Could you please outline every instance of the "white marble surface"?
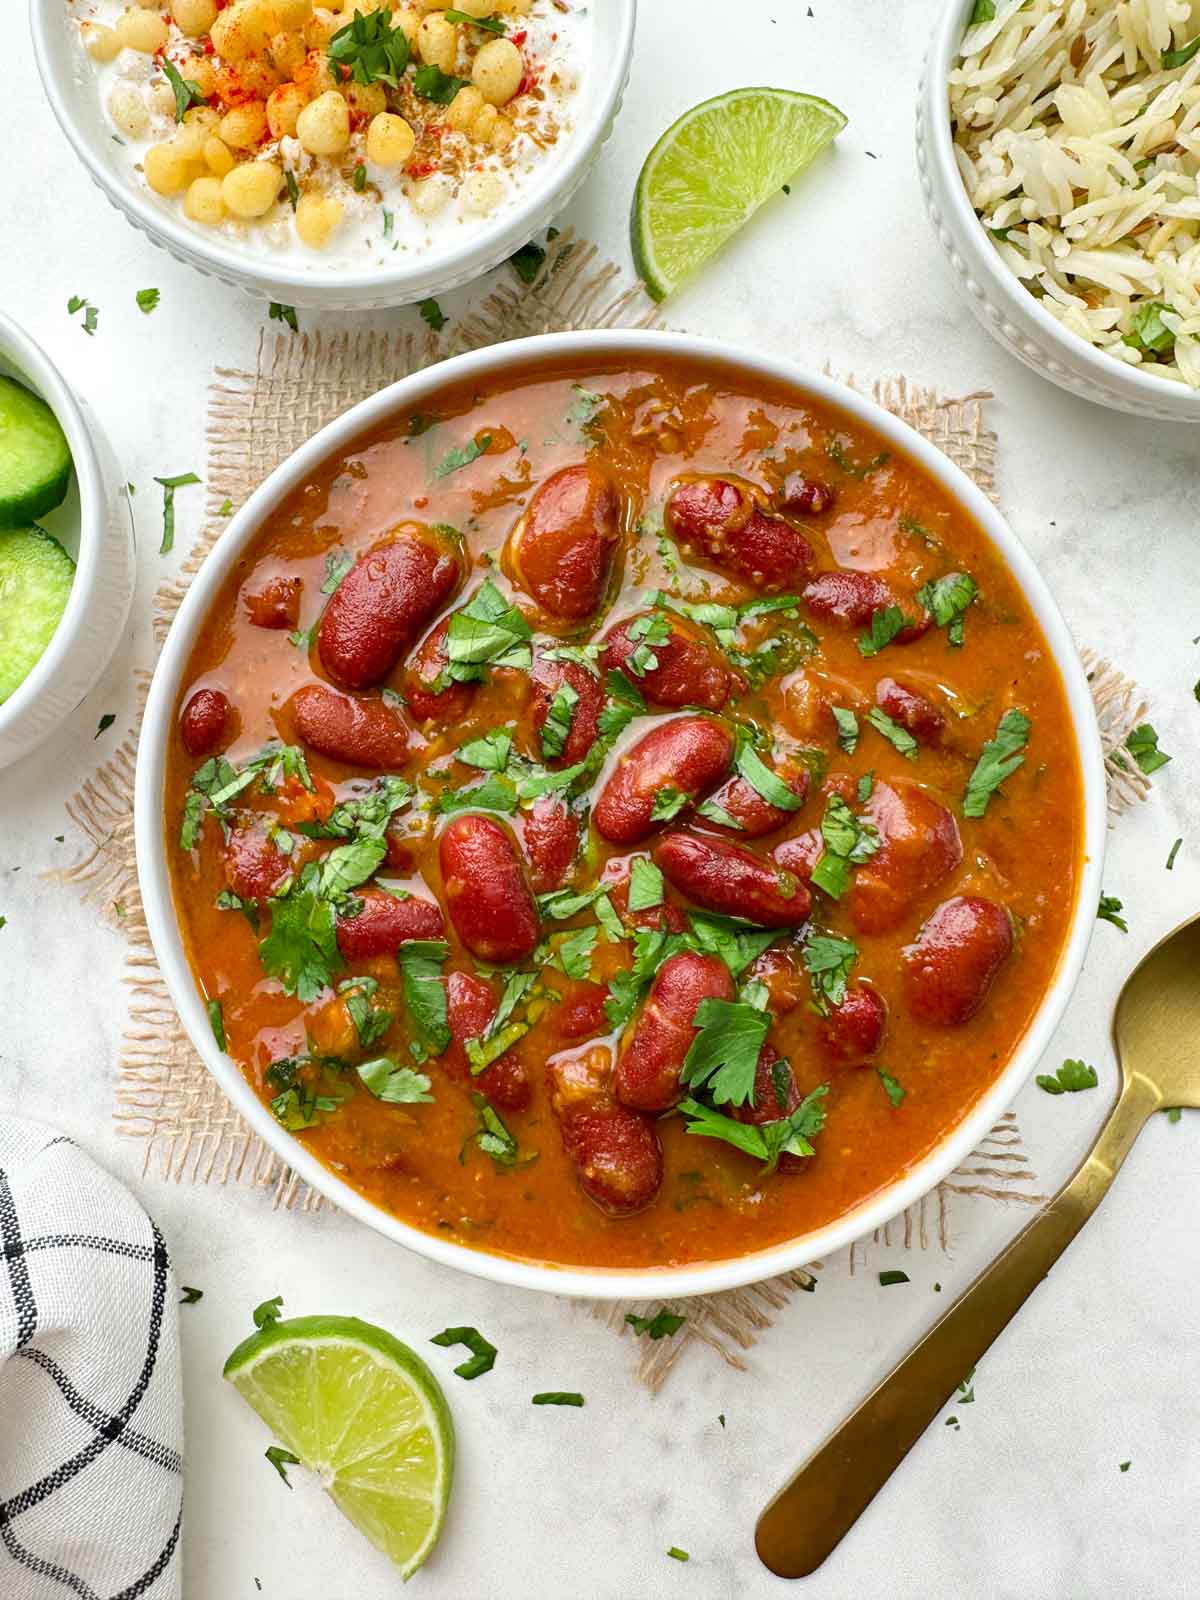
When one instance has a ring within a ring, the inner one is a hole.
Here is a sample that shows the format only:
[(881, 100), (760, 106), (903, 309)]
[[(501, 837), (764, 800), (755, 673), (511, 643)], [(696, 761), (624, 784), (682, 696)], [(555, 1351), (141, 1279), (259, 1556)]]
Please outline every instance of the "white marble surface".
[[(128, 723), (134, 669), (150, 664), (149, 597), (196, 530), (201, 494), (181, 492), (176, 556), (160, 559), (154, 476), (203, 469), (204, 393), (213, 362), (252, 365), (264, 309), (166, 259), (112, 212), (78, 167), (41, 97), (19, 0), (0, 7), (0, 57), (5, 61), (0, 304), (33, 332), (102, 415), (138, 496), (140, 580), (131, 625), (105, 680), (44, 750), (0, 777), (0, 1106), (57, 1122), (135, 1186), (168, 1235), (182, 1279), (206, 1292), (183, 1316), (187, 1378), (186, 1600), (273, 1596), (289, 1600), (380, 1600), (397, 1589), (392, 1573), (305, 1484), (288, 1493), (263, 1459), (264, 1430), (218, 1376), (257, 1301), (280, 1292), (290, 1313), (340, 1309), (383, 1322), (418, 1345), (447, 1323), (476, 1323), (501, 1349), (495, 1372), (469, 1387), (450, 1375), (451, 1352), (432, 1352), (456, 1411), (462, 1462), (446, 1539), (413, 1588), (458, 1600), (580, 1595), (596, 1600), (784, 1594), (753, 1556), (752, 1523), (764, 1499), (1024, 1218), (1024, 1211), (962, 1202), (951, 1256), (878, 1254), (852, 1279), (843, 1257), (779, 1320), (738, 1375), (695, 1350), (656, 1400), (632, 1379), (631, 1353), (578, 1308), (436, 1270), (337, 1216), (291, 1217), (244, 1189), (183, 1189), (139, 1178), (138, 1151), (111, 1131), (113, 1070), (124, 1013), (121, 938), (40, 874), (77, 853), (63, 802)], [(1049, 388), (991, 345), (959, 300), (922, 215), (910, 142), (918, 59), (940, 0), (743, 0), (736, 17), (712, 0), (643, 0), (633, 77), (618, 132), (569, 218), (625, 265), (628, 198), (642, 157), (664, 125), (689, 103), (740, 82), (774, 82), (826, 94), (851, 117), (835, 155), (776, 204), (668, 311), (673, 324), (794, 353), (800, 360), (868, 377), (901, 371), (949, 390), (994, 389), (1003, 505), (1055, 589), (1078, 639), (1101, 647), (1146, 688), (1171, 766), (1160, 775), (1153, 800), (1114, 830), (1105, 886), (1126, 900), (1130, 934), (1100, 925), (1079, 991), (1049, 1057), (1084, 1056), (1100, 1068), (1099, 1092), (1053, 1100), (1031, 1086), (1017, 1104), (1045, 1185), (1062, 1180), (1102, 1117), (1116, 1083), (1108, 1016), (1124, 970), (1200, 899), (1200, 810), (1193, 784), (1199, 667), (1195, 532), (1197, 434), (1106, 414)], [(1200, 1117), (1149, 1126), (1106, 1206), (981, 1366), (959, 1430), (937, 1424), (806, 1592), (825, 1600), (849, 1596), (1168, 1600), (1195, 1593), (1194, 1512), (1200, 1490), (1200, 1403), (1193, 1377), (1200, 1306), (1195, 1217), (1200, 1191)], [(561, 1386), (586, 1392), (586, 1410), (531, 1409), (530, 1392)], [(64, 309), (74, 292), (101, 310), (94, 339)], [(875, 1269), (901, 1263), (912, 1285), (880, 1290)], [(152, 318), (137, 311), (134, 291), (154, 284), (163, 298)], [(412, 311), (372, 317), (372, 327), (413, 326)], [(1185, 841), (1172, 874), (1163, 865), (1177, 835)], [(118, 724), (95, 742), (98, 718), (111, 710)], [(665, 1558), (672, 1543), (692, 1553), (686, 1567)]]

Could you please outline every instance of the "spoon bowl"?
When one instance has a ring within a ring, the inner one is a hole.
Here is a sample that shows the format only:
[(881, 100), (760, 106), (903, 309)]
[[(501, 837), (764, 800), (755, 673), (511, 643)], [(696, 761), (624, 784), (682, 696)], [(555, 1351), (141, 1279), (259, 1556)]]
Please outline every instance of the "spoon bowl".
[(1136, 1072), (1158, 1093), (1160, 1105), (1200, 1107), (1200, 916), (1173, 931), (1145, 956), (1123, 985), (1115, 1010), (1114, 1035), (1124, 1083)]

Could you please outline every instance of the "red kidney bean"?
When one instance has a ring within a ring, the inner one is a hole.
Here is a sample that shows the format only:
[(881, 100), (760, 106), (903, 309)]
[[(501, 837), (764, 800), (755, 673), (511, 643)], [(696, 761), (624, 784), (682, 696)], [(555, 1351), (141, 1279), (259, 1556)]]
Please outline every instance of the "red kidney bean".
[(762, 983), (767, 990), (769, 1011), (776, 1017), (786, 1016), (811, 998), (811, 988), (807, 978), (788, 949), (769, 948), (757, 957), (745, 974), (746, 981)]
[(497, 1011), (497, 1000), (491, 985), (485, 980), (464, 972), (453, 972), (444, 979), (447, 997), (447, 1021), (452, 1037), (450, 1045), (438, 1060), (451, 1078), (484, 1094), (488, 1100), (504, 1109), (525, 1110), (531, 1101), (532, 1087), (525, 1065), (509, 1050), (476, 1076), (472, 1074), (466, 1048), (467, 1041), (482, 1036)]
[(886, 1027), (887, 1009), (882, 997), (874, 990), (860, 984), (851, 985), (842, 1004), (831, 1009), (821, 1026), (822, 1039), (826, 1053), (837, 1062), (865, 1062), (875, 1055), (881, 1047)]
[(395, 955), (401, 943), (411, 939), (441, 939), (444, 934), (444, 920), (440, 909), (435, 903), (414, 894), (402, 899), (380, 888), (361, 888), (354, 891), (354, 897), (362, 901), (361, 910), (354, 916), (338, 914), (336, 920), (336, 936), (340, 954), (349, 962), (385, 955)]
[[(732, 829), (707, 817), (700, 819), (706, 827), (746, 838), (762, 837), (784, 826), (793, 817), (794, 812), (772, 805), (742, 777), (734, 775), (710, 797), (713, 805), (722, 807), (739, 826)], [(777, 774), (801, 801), (806, 797), (809, 785), (809, 773), (804, 767), (794, 771)]]
[(779, 866), (792, 873), (807, 885), (811, 882), (812, 873), (824, 849), (824, 841), (819, 827), (781, 842), (772, 852), (772, 858)]
[(899, 606), (909, 620), (892, 642), (898, 644), (910, 643), (921, 637), (932, 624), (932, 616), (912, 599), (908, 600), (898, 594), (888, 583), (869, 572), (837, 570), (820, 573), (804, 587), (802, 594), (811, 611), (822, 620), (846, 626), (868, 627), (875, 613), (892, 606)]
[(733, 739), (725, 728), (705, 717), (678, 717), (652, 728), (621, 757), (604, 786), (592, 814), (597, 829), (610, 843), (637, 844), (656, 826), (650, 815), (659, 792), (671, 786), (694, 800), (715, 785), (727, 773), (733, 750)]
[(698, 1006), (707, 998), (734, 1000), (734, 986), (727, 966), (719, 958), (685, 951), (669, 959), (658, 972), (640, 1014), (622, 1044), (615, 1067), (613, 1089), (618, 1102), (637, 1110), (662, 1112), (675, 1104), (680, 1094), (680, 1072), (688, 1050), (699, 1029), (692, 1023)]
[(180, 736), (188, 755), (199, 757), (211, 754), (228, 742), (227, 734), (232, 732), (233, 717), (231, 703), (222, 691), (210, 688), (200, 688), (187, 700), (180, 717)]
[(297, 628), (303, 583), (299, 577), (280, 574), (269, 579), (262, 588), (252, 594), (245, 595), (243, 599), (250, 622), (257, 627), (279, 630)]
[(539, 920), (521, 856), (512, 835), (490, 816), (467, 814), (454, 818), (443, 831), (438, 849), (447, 912), (459, 937), (472, 953), (485, 961), (502, 965), (528, 958), (539, 940)]
[(875, 855), (854, 871), (852, 887), (844, 902), (857, 929), (868, 934), (884, 933), (899, 924), (917, 899), (940, 883), (962, 860), (962, 845), (954, 815), (916, 783), (898, 782), (894, 785), (877, 780), (861, 814), (876, 827), (881, 845)]
[[(798, 1107), (802, 1098), (795, 1081), (790, 1062), (785, 1064), (786, 1071), (777, 1074), (774, 1067), (782, 1059), (770, 1042), (763, 1042), (756, 1066), (753, 1103), (727, 1109), (735, 1119), (747, 1125), (758, 1126), (787, 1117)], [(813, 1158), (784, 1153), (779, 1157), (778, 1168), (779, 1172), (799, 1172), (804, 1170)], [(783, 1088), (782, 1105), (776, 1087), (776, 1076), (781, 1079)]]
[(698, 478), (677, 483), (666, 504), (665, 517), (667, 528), (686, 551), (697, 551), (718, 566), (764, 589), (781, 589), (800, 583), (814, 560), (814, 548), (794, 525), (763, 510), (746, 487), (727, 479)]
[(404, 765), (408, 751), (408, 733), (402, 718), (380, 699), (361, 699), (340, 693), (325, 685), (306, 685), (294, 693), (290, 703), (300, 738), (313, 749), (348, 764), (388, 771), (399, 771)]
[(425, 638), (414, 653), (405, 670), (401, 691), (414, 721), (422, 723), (433, 721), (446, 725), (460, 721), (466, 714), (478, 686), (473, 683), (452, 683), (440, 690), (432, 687), (448, 663), (447, 640), (450, 618), (446, 616)]
[(584, 980), (571, 982), (563, 992), (562, 999), (555, 1013), (555, 1020), (562, 1036), (573, 1039), (582, 1039), (602, 1035), (610, 1030), (604, 1007), (608, 991), (603, 985)]
[(447, 537), (416, 523), (406, 523), (360, 558), (330, 597), (321, 620), (318, 635), (318, 652), (328, 674), (347, 688), (362, 689), (383, 681), (418, 635), (428, 618), (444, 605), (462, 579), (462, 557)]
[(718, 711), (728, 699), (732, 682), (731, 674), (707, 640), (699, 632), (672, 618), (666, 619), (671, 635), (666, 643), (647, 646), (658, 665), (640, 674), (626, 668), (627, 661), (644, 642), (640, 637), (630, 637), (630, 631), (638, 620), (655, 613), (643, 612), (618, 624), (605, 635), (605, 651), (601, 664), (607, 669), (624, 669), (650, 703), (669, 707), (698, 706)]
[(558, 796), (549, 793), (538, 798), (524, 817), (523, 842), (530, 869), (531, 882), (535, 894), (546, 893), (561, 886), (574, 861), (579, 846), (579, 822)]
[(563, 1148), (576, 1167), (581, 1188), (600, 1209), (613, 1216), (629, 1216), (645, 1208), (655, 1197), (662, 1182), (662, 1149), (653, 1121), (635, 1111), (607, 1101), (571, 1105), (559, 1117)]
[(930, 745), (938, 744), (945, 725), (945, 717), (926, 696), (904, 685), (892, 677), (883, 677), (876, 685), (875, 697), (877, 705), (891, 718), (920, 742)]
[(532, 715), (534, 728), (540, 738), (556, 692), (564, 683), (574, 690), (578, 698), (573, 707), (569, 731), (560, 754), (545, 760), (547, 767), (556, 768), (575, 764), (587, 755), (598, 734), (599, 718), (605, 704), (605, 693), (601, 679), (577, 662), (546, 658), (539, 649), (535, 654), (532, 675)]
[(664, 836), (652, 845), (652, 857), (671, 884), (700, 906), (722, 914), (742, 917), (764, 927), (797, 926), (808, 918), (812, 901), (808, 888), (793, 873), (726, 841), (678, 830)]
[(393, 815), (385, 830), (386, 864), (399, 873), (410, 875), (416, 871), (417, 850), (424, 840), (424, 830), (418, 825), (414, 832), (414, 820), (411, 814), (406, 817)]
[(224, 867), (227, 884), (234, 894), (247, 901), (262, 901), (275, 894), (292, 875), (298, 865), (295, 855), (285, 856), (278, 850), (265, 829), (258, 825), (232, 828), (224, 848)]
[(909, 1009), (920, 1022), (949, 1027), (963, 1024), (979, 1011), (996, 976), (1014, 946), (1012, 920), (1005, 906), (980, 896), (956, 896), (939, 904), (920, 929), (916, 942), (903, 950), (905, 989)]
[(686, 916), (678, 906), (665, 901), (659, 905), (630, 913), (628, 903), (632, 857), (612, 857), (605, 863), (601, 875), (608, 897), (621, 921), (626, 928), (679, 933), (687, 927)]
[(775, 496), (775, 502), (779, 509), (791, 515), (806, 517), (813, 517), (825, 514), (833, 508), (836, 500), (836, 493), (832, 487), (822, 480), (797, 471), (789, 474)]
[(586, 462), (563, 468), (542, 483), (507, 542), (504, 558), (505, 571), (545, 611), (559, 620), (580, 621), (594, 614), (605, 596), (621, 539), (619, 497), (607, 473), (596, 463)]

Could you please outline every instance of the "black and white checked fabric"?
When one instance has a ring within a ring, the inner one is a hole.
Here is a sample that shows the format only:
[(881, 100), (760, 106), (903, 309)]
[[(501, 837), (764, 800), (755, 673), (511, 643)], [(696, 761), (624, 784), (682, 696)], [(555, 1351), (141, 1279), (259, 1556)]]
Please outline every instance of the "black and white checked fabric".
[(0, 1600), (179, 1600), (182, 1419), (180, 1361), (174, 1276), (162, 1236), (131, 1195), (68, 1139), (42, 1124), (0, 1115)]

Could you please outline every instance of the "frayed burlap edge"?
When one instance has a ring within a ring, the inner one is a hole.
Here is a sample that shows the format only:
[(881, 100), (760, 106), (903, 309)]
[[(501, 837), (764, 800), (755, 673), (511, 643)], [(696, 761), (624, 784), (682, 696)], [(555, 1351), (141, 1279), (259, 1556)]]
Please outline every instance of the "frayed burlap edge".
[[(325, 423), (376, 390), (449, 354), (531, 334), (571, 328), (654, 325), (656, 318), (638, 289), (621, 286), (616, 266), (600, 261), (594, 247), (564, 235), (553, 243), (539, 279), (531, 288), (503, 285), (442, 339), (427, 333), (280, 336), (260, 339), (256, 372), (217, 368), (209, 393), (206, 524), (176, 577), (164, 581), (154, 598), (154, 632), (160, 644), (192, 578), (226, 526), (225, 503), (237, 507), (277, 463)], [(140, 673), (135, 721), (117, 752), (68, 803), (68, 814), (88, 844), (77, 863), (53, 876), (92, 900), (129, 941), (125, 979), (131, 1010), (119, 1061), (114, 1119), (121, 1134), (143, 1141), (145, 1173), (189, 1183), (243, 1182), (270, 1189), (275, 1205), (315, 1211), (323, 1200), (253, 1134), (231, 1107), (184, 1037), (151, 948), (137, 884), (133, 844), (132, 797), (136, 742), (150, 674)], [(849, 1253), (853, 1273), (869, 1248), (948, 1248), (950, 1197), (963, 1195), (1035, 1205), (1042, 1201), (1013, 1113), (1007, 1113), (964, 1165), (933, 1192)], [(657, 1389), (692, 1342), (711, 1348), (734, 1368), (797, 1290), (813, 1290), (820, 1262), (807, 1269), (728, 1293), (677, 1303), (688, 1320), (675, 1339), (639, 1342), (638, 1374)], [(993, 499), (996, 439), (985, 423), (986, 390), (950, 399), (898, 377), (871, 385), (873, 398), (920, 431), (968, 472)], [(1145, 794), (1149, 782), (1116, 759), (1127, 733), (1146, 713), (1137, 688), (1107, 663), (1085, 652), (1108, 762), (1110, 810), (1115, 814)], [(627, 1334), (623, 1304), (593, 1308), (610, 1325)]]

